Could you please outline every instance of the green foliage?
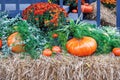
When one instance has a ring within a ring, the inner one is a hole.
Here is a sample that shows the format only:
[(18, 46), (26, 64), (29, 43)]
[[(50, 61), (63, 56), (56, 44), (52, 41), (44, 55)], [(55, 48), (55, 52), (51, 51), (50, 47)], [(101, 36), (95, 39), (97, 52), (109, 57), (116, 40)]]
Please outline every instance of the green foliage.
[(18, 22), (20, 18), (19, 19), (17, 15), (15, 18), (9, 19), (7, 13), (5, 12), (1, 12), (0, 15), (0, 37), (2, 40), (2, 45), (3, 43), (2, 50), (3, 54), (6, 55), (10, 54), (11, 52), (11, 51), (7, 44), (7, 38), (10, 34), (14, 32), (14, 30), (12, 26), (13, 25), (17, 22)]
[(107, 54), (112, 51), (113, 48), (116, 47), (120, 47), (120, 36), (118, 35), (120, 35), (117, 31), (116, 33), (116, 28), (114, 28), (106, 26), (106, 27), (104, 26), (99, 28), (94, 25), (88, 24), (89, 23), (80, 22), (79, 19), (76, 23), (72, 20), (71, 20), (69, 25), (66, 25), (70, 27), (68, 28), (69, 32), (69, 36), (72, 35), (74, 36), (72, 37), (81, 38), (84, 36), (88, 36), (94, 38), (97, 42), (98, 45), (96, 53), (99, 54)]
[[(49, 35), (48, 34), (49, 38), (49, 42), (48, 42), (50, 46), (51, 47), (56, 45), (62, 47), (62, 49), (64, 49), (65, 51), (66, 47), (65, 46), (67, 41), (69, 37), (67, 30), (67, 28), (59, 28), (56, 30), (51, 31), (48, 33)], [(57, 38), (53, 38), (52, 36), (54, 33), (58, 34), (58, 37)]]
[(41, 53), (41, 52), (43, 48), (46, 43), (46, 40), (45, 37), (46, 39), (45, 35), (40, 29), (33, 25), (28, 24), (26, 21), (20, 20), (22, 21), (19, 21), (16, 25), (17, 28), (16, 29), (17, 32), (19, 32), (25, 44), (25, 48), (24, 46), (26, 52), (28, 53), (26, 54), (31, 54), (29, 55), (33, 58), (38, 58)]
[[(59, 46), (63, 49), (66, 50), (66, 44), (69, 39), (73, 37), (80, 38), (82, 38), (84, 36), (89, 36), (95, 39), (96, 40), (98, 45), (96, 53), (99, 54), (105, 54), (111, 52), (114, 47), (120, 47), (120, 35), (116, 28), (108, 27), (109, 26), (104, 26), (99, 28), (94, 25), (93, 25), (86, 23), (80, 21), (79, 19), (75, 22), (72, 20), (70, 20), (70, 22), (66, 24), (67, 23), (61, 24), (59, 24), (57, 28), (51, 29), (45, 32), (45, 31), (40, 29), (40, 28), (36, 26), (31, 23), (29, 23), (18, 16), (17, 16), (14, 18), (7, 18), (7, 14), (4, 12), (5, 13), (0, 13), (0, 37), (2, 40), (3, 41), (2, 52), (6, 55), (11, 53), (11, 49), (9, 48), (7, 44), (7, 40), (8, 36), (15, 32), (19, 32), (24, 44), (25, 44), (24, 48), (26, 52), (23, 54), (28, 55), (29, 55), (33, 58), (39, 58), (39, 56), (42, 52), (43, 49), (48, 48), (52, 48), (52, 46)], [(58, 34), (58, 36), (57, 38), (53, 38), (52, 36), (54, 33)], [(61, 17), (61, 21), (63, 21), (62, 19)]]
[(44, 45), (45, 45), (47, 41), (45, 36), (47, 36), (42, 32), (44, 31), (42, 31), (37, 27), (31, 24), (29, 24), (21, 18), (18, 16), (14, 17), (16, 18), (12, 18), (10, 19), (6, 17), (8, 17), (6, 13), (3, 14), (2, 12), (1, 15), (2, 13), (0, 20), (0, 30), (1, 34), (0, 32), (1, 36), (0, 37), (2, 40), (3, 41), (2, 52), (6, 55), (11, 53), (11, 50), (9, 46), (8, 48), (7, 41), (8, 36), (15, 32), (19, 32), (22, 39), (25, 45), (26, 46), (24, 46), (26, 53), (23, 54), (28, 54), (33, 58), (38, 58), (41, 53), (42, 49), (43, 51)]
[(106, 7), (107, 7), (111, 9), (115, 8), (116, 6), (117, 5), (113, 4), (101, 3)]
[(108, 34), (104, 31), (101, 29), (100, 29), (93, 27), (93, 25), (82, 23), (84, 24), (80, 24), (76, 29), (75, 27), (75, 34), (74, 32), (75, 37), (80, 38), (82, 38), (84, 36), (89, 36), (93, 38), (97, 41), (98, 47), (96, 52), (99, 53), (109, 53), (111, 51), (110, 42), (110, 38)]
[(108, 33), (111, 39), (110, 41), (111, 43), (112, 48), (116, 47), (120, 47), (120, 32), (118, 32), (116, 28), (110, 27), (109, 26), (101, 28)]
[[(65, 45), (68, 39), (68, 36), (66, 36), (66, 31), (61, 29), (63, 28), (61, 27), (65, 27), (64, 26), (52, 29), (51, 28), (47, 31), (46, 32), (38, 27), (34, 25), (31, 23), (29, 23), (25, 20), (24, 20), (18, 16), (17, 16), (14, 18), (6, 18), (8, 17), (7, 14), (3, 14), (2, 16), (1, 14), (0, 23), (1, 21), (0, 26), (0, 37), (3, 41), (3, 44), (2, 51), (4, 54), (8, 54), (12, 53), (10, 47), (8, 47), (7, 43), (7, 39), (11, 34), (15, 32), (19, 32), (19, 33), (21, 37), (23, 42), (22, 44), (25, 44), (24, 48), (25, 50), (24, 55), (29, 55), (33, 58), (39, 58), (40, 53), (41, 54), (43, 49), (48, 48), (52, 48), (52, 46), (57, 45), (63, 48), (64, 49), (65, 49)], [(59, 36), (56, 39), (52, 38), (52, 34), (54, 33), (58, 33)], [(62, 20), (64, 16), (62, 17), (61, 15), (60, 21), (65, 21), (63, 20)], [(61, 24), (58, 25), (61, 26)]]

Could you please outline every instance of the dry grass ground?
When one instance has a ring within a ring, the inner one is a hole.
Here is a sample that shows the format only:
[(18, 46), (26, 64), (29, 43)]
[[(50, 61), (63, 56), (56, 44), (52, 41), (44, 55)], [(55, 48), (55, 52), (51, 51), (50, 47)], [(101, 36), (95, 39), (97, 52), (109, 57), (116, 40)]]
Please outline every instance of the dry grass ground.
[(0, 80), (120, 80), (120, 57), (117, 57), (109, 55), (90, 56), (88, 57), (77, 57), (69, 55), (65, 56), (61, 55), (57, 55), (53, 57), (46, 57), (41, 55), (40, 58), (41, 59), (34, 60), (29, 57), (27, 57), (24, 59), (20, 59), (20, 55), (14, 55), (14, 56), (6, 58), (1, 58), (0, 61)]

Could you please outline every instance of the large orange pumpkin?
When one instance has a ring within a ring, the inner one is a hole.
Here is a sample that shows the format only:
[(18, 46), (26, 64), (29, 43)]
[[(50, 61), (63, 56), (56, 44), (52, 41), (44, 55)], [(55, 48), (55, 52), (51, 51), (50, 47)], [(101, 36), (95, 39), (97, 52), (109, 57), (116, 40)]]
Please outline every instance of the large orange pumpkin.
[(84, 37), (80, 39), (74, 38), (71, 39), (67, 42), (66, 47), (68, 52), (73, 55), (78, 56), (88, 56), (93, 54), (93, 52), (95, 52), (97, 48), (97, 43), (93, 38), (89, 37)]
[(24, 48), (24, 44), (19, 44), (23, 41), (22, 40), (19, 33), (17, 32), (16, 32), (12, 34), (8, 37), (7, 42), (8, 46), (11, 47), (12, 47), (11, 50), (16, 53), (24, 52), (25, 51)]
[(0, 48), (2, 48), (2, 40), (0, 38)]

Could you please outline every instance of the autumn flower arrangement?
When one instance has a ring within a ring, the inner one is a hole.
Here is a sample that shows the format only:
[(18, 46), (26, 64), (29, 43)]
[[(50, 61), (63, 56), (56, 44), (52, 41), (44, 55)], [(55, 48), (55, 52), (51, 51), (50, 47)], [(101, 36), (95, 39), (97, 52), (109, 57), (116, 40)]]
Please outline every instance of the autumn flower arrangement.
[(29, 6), (24, 10), (23, 11), (22, 15), (23, 19), (27, 20), (28, 22), (32, 23), (41, 28), (46, 27), (46, 28), (49, 27), (53, 27), (51, 28), (56, 27), (60, 24), (59, 23), (63, 24), (61, 23), (65, 22), (65, 17), (67, 17), (67, 12), (62, 8), (58, 5), (56, 4), (51, 3), (39, 2), (41, 3), (36, 3)]

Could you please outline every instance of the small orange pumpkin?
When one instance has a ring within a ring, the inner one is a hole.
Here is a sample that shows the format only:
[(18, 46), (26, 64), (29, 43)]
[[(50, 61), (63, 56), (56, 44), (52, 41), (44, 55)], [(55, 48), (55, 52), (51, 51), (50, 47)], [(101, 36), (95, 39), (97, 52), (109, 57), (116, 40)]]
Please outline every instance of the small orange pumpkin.
[(61, 53), (62, 50), (61, 49), (59, 46), (53, 46), (52, 49), (53, 52), (57, 53)]
[(12, 34), (8, 37), (7, 42), (8, 46), (13, 48), (12, 49), (11, 48), (12, 52), (18, 53), (26, 51), (24, 49), (24, 44), (18, 44), (23, 41), (22, 40), (19, 33), (17, 32), (16, 32)]
[(78, 12), (77, 9), (73, 9), (72, 11), (73, 13), (77, 13)]
[(0, 38), (0, 48), (2, 48), (2, 40)]
[(50, 49), (47, 49), (43, 50), (42, 54), (45, 56), (51, 56), (52, 55), (52, 51)]
[(53, 34), (52, 35), (53, 38), (57, 38), (58, 36), (59, 35), (55, 33)]
[(84, 37), (80, 39), (74, 38), (71, 39), (67, 42), (66, 47), (68, 52), (73, 55), (78, 56), (88, 56), (93, 54), (93, 52), (95, 52), (97, 48), (97, 43), (93, 38), (89, 37)]
[(112, 53), (116, 56), (120, 56), (120, 48), (113, 48)]

